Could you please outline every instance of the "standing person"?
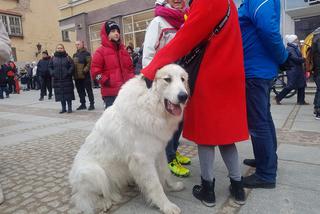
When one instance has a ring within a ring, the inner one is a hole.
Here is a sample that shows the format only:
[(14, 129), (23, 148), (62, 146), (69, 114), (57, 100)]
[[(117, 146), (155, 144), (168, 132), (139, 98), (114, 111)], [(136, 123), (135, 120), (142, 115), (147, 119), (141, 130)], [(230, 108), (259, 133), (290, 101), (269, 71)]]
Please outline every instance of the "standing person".
[[(5, 27), (1, 20), (0, 23), (0, 66), (1, 66), (10, 59), (11, 51), (10, 40), (6, 31), (5, 28)], [(0, 183), (0, 204), (2, 204), (4, 200), (4, 197), (1, 185)]]
[[(74, 87), (72, 78), (74, 70), (74, 64), (70, 56), (66, 52), (64, 47), (61, 43), (56, 46), (56, 51), (51, 59), (49, 63), (49, 70), (51, 75), (53, 79), (53, 85), (55, 97), (55, 102), (59, 102), (60, 100), (62, 109), (59, 113), (66, 113), (64, 112), (72, 113), (72, 100), (75, 100)], [(66, 105), (68, 106), (68, 110), (66, 109)]]
[(94, 104), (94, 98), (91, 81), (90, 71), (91, 59), (91, 55), (84, 46), (84, 42), (82, 41), (76, 41), (75, 45), (77, 50), (77, 51), (73, 56), (73, 60), (75, 64), (75, 70), (74, 77), (75, 83), (80, 100), (81, 105), (76, 109), (78, 110), (82, 110), (87, 108), (86, 105), (86, 100), (85, 98), (87, 93), (90, 103), (88, 110), (93, 110), (95, 109)]
[(276, 184), (277, 166), (277, 142), (276, 133), (270, 110), (270, 93), (273, 79), (277, 76), (279, 65), (282, 67), (289, 67), (289, 62), (288, 53), (285, 48), (280, 32), (280, 1), (262, 0), (244, 0), (238, 11), (243, 43), (245, 64), (246, 84), (246, 93), (247, 111), (249, 131), (251, 135), (251, 138), (255, 160), (251, 159), (244, 160), (245, 165), (256, 166), (255, 174), (243, 178), (244, 186), (248, 188), (275, 188)]
[[(230, 193), (237, 203), (241, 204), (245, 204), (245, 193), (242, 185), (240, 165), (238, 154), (235, 143), (241, 141), (248, 139), (245, 97), (245, 80), (243, 62), (243, 52), (237, 12), (234, 2), (226, 0), (194, 0), (191, 5), (188, 18), (181, 29), (177, 32), (175, 36), (167, 45), (157, 52), (150, 64), (141, 71), (146, 79), (147, 86), (150, 86), (150, 80), (154, 79), (157, 70), (165, 65), (176, 61), (188, 53), (202, 41), (208, 38), (218, 24), (222, 24), (221, 20), (227, 20), (223, 25), (221, 31), (208, 42), (201, 64), (195, 85), (194, 91), (187, 104), (184, 115), (183, 134), (184, 137), (198, 144), (198, 150), (201, 172), (201, 184), (193, 186), (193, 196), (207, 206), (215, 206), (215, 178), (214, 169), (215, 149), (218, 145), (221, 154), (229, 172), (230, 182)], [(230, 56), (232, 56), (232, 63), (230, 63)]]
[(39, 101), (43, 101), (44, 99), (44, 97), (47, 93), (47, 89), (48, 91), (48, 99), (50, 100), (52, 97), (52, 80), (49, 69), (49, 63), (51, 58), (48, 53), (46, 49), (45, 51), (42, 52), (42, 59), (40, 60), (39, 61), (37, 65), (37, 76), (40, 81), (41, 90), (40, 95)]
[(27, 88), (26, 90), (28, 91), (32, 89), (32, 83), (33, 69), (30, 64), (26, 64), (25, 67), (26, 73), (27, 71), (26, 75), (27, 83)]
[[(161, 49), (172, 40), (179, 29), (180, 29), (184, 22), (184, 16), (186, 12), (185, 1), (165, 0), (157, 0), (155, 3), (155, 17), (150, 23), (146, 32), (144, 44), (142, 63), (143, 67), (146, 67), (151, 61), (157, 52)], [(166, 150), (166, 154), (169, 168), (172, 173), (177, 176), (186, 177), (190, 175), (190, 170), (182, 165), (186, 165), (191, 163), (191, 159), (187, 157), (180, 154), (177, 150), (178, 149), (180, 136), (182, 132), (182, 124), (180, 124), (178, 130), (174, 134), (172, 138), (168, 143)]]
[(314, 80), (316, 84), (316, 92), (314, 100), (314, 107), (315, 119), (320, 120), (320, 33), (316, 34), (315, 34), (313, 39), (311, 51), (312, 51), (313, 61), (313, 67), (314, 75), (313, 73)]
[(4, 97), (3, 93), (5, 93), (7, 99), (8, 97), (9, 99), (9, 95), (10, 93), (8, 87), (8, 66), (4, 64), (2, 65), (0, 65), (0, 99), (4, 99)]
[(9, 61), (7, 64), (8, 72), (7, 71), (8, 81), (8, 87), (9, 93), (16, 93), (16, 90), (15, 79), (14, 79), (17, 72), (17, 69), (15, 63), (13, 61)]
[(121, 41), (120, 36), (120, 27), (116, 22), (112, 21), (107, 21), (102, 25), (100, 34), (101, 38), (101, 45), (96, 51), (93, 57), (91, 67), (91, 71), (92, 77), (100, 83), (101, 87), (101, 94), (105, 104), (105, 108), (111, 106), (116, 98), (121, 87), (125, 82), (134, 76), (133, 66), (132, 61), (129, 55)]
[(305, 60), (302, 56), (300, 49), (300, 41), (299, 41), (297, 36), (295, 35), (286, 35), (287, 45), (287, 50), (289, 54), (290, 52), (290, 64), (292, 67), (288, 70), (287, 71), (288, 83), (287, 85), (275, 98), (277, 104), (281, 104), (281, 100), (291, 91), (295, 89), (297, 89), (298, 93), (297, 94), (297, 104), (300, 105), (308, 105), (308, 104), (305, 100), (305, 93), (306, 81), (305, 74), (303, 66), (303, 64)]

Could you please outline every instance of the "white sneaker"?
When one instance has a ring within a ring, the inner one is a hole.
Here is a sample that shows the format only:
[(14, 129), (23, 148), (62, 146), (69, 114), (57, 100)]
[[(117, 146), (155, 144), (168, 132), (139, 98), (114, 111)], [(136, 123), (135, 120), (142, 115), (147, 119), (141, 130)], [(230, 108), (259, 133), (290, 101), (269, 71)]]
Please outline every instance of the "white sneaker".
[(1, 205), (4, 201), (4, 197), (1, 185), (0, 183), (0, 203)]

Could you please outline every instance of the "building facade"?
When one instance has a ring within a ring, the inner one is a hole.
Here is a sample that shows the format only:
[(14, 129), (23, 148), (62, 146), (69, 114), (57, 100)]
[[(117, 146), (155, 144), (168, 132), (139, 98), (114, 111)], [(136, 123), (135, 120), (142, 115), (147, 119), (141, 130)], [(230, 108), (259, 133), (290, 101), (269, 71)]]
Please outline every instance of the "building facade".
[(282, 30), (283, 34), (296, 34), (300, 40), (304, 40), (306, 36), (312, 32), (316, 29), (320, 27), (320, 0), (282, 0), (282, 6), (283, 10), (282, 15)]
[[(61, 31), (58, 24), (58, 20), (60, 17), (60, 13), (58, 7), (58, 2), (53, 0), (0, 0), (0, 20), (4, 23), (10, 37), (12, 45), (13, 60), (21, 62), (29, 62), (36, 61), (41, 58), (41, 51), (48, 50), (50, 54), (54, 52), (55, 48), (58, 43), (62, 43), (62, 38)], [(64, 45), (69, 46), (69, 43), (63, 43)]]

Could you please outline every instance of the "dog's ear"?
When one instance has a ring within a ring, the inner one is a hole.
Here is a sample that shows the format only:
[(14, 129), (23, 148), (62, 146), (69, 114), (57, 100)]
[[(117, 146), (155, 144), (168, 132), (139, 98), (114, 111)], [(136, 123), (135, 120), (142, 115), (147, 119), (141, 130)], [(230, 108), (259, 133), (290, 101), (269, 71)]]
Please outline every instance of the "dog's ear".
[(145, 82), (148, 89), (150, 89), (152, 86), (153, 81), (151, 80), (150, 80), (144, 76), (142, 76), (142, 78)]

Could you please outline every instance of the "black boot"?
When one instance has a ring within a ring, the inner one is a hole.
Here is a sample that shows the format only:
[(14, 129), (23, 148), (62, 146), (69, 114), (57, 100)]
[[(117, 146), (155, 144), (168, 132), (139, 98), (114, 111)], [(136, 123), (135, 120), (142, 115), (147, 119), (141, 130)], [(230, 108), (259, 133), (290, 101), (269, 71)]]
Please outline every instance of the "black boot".
[(234, 199), (235, 203), (241, 205), (245, 204), (245, 192), (244, 190), (242, 178), (241, 177), (241, 181), (236, 181), (230, 178), (230, 182), (231, 184), (229, 188), (229, 190), (231, 195)]
[(201, 176), (201, 185), (195, 185), (193, 188), (193, 193), (192, 191), (193, 196), (202, 202), (205, 206), (210, 207), (215, 207), (215, 201), (216, 203), (214, 190), (215, 186), (215, 179), (213, 179), (213, 182), (208, 181), (204, 180)]
[(39, 99), (39, 101), (43, 101), (44, 99), (44, 97), (42, 95)]
[(87, 109), (85, 104), (81, 104), (76, 110), (82, 110)]
[(248, 166), (252, 167), (256, 167), (256, 163), (255, 159), (244, 159), (243, 163)]
[(90, 104), (90, 105), (88, 109), (90, 111), (95, 109), (94, 104)]

